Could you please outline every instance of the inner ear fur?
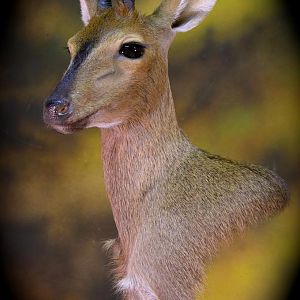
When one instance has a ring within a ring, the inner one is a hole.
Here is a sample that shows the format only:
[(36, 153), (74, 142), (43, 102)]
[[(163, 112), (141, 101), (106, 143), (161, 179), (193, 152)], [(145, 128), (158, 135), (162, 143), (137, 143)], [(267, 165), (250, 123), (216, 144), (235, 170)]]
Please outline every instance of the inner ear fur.
[(81, 16), (84, 25), (87, 25), (92, 17), (96, 14), (97, 8), (97, 0), (80, 0)]

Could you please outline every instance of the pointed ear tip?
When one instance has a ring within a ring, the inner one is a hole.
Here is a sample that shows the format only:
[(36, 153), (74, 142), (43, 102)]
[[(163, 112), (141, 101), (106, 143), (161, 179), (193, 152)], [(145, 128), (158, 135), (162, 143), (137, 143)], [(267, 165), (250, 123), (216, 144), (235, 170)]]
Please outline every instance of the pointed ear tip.
[(211, 7), (212, 9), (215, 5), (217, 1), (218, 0), (211, 0)]
[(209, 12), (215, 5), (217, 1), (218, 0), (209, 0), (208, 7), (207, 6), (208, 10)]

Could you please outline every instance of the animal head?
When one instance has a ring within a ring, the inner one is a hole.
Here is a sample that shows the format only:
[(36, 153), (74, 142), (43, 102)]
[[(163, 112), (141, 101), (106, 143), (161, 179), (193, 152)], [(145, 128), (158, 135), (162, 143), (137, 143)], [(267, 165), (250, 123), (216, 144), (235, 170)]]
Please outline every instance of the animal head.
[(141, 15), (135, 9), (134, 0), (119, 0), (115, 1), (105, 0), (80, 0), (81, 9), (84, 26), (79, 32), (69, 39), (68, 46), (71, 58), (70, 64), (63, 77), (52, 94), (46, 101), (44, 107), (44, 119), (47, 124), (62, 133), (69, 133), (81, 128), (90, 127), (108, 128), (129, 122), (136, 122), (143, 116), (156, 108), (162, 100), (162, 96), (169, 88), (167, 58), (168, 50), (176, 32), (188, 31), (198, 25), (212, 8), (216, 0), (164, 0), (154, 13), (148, 16)]

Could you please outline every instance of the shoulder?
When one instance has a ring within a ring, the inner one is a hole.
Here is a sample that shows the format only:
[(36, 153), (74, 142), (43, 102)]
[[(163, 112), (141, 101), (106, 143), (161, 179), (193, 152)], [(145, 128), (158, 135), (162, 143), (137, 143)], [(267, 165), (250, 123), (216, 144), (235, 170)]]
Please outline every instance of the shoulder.
[(194, 154), (198, 161), (203, 163), (205, 171), (204, 172), (205, 180), (209, 182), (211, 181), (215, 184), (219, 184), (219, 187), (224, 190), (227, 190), (235, 195), (237, 194), (248, 199), (260, 199), (260, 201), (268, 200), (268, 203), (276, 210), (284, 207), (289, 199), (289, 193), (286, 182), (277, 174), (273, 171), (258, 165), (247, 163), (242, 163), (215, 155), (199, 149), (197, 149)]
[(244, 197), (248, 199), (253, 199), (258, 198), (262, 200), (271, 198), (274, 200), (273, 204), (283, 208), (289, 198), (289, 194), (287, 186), (284, 180), (273, 171), (261, 166), (246, 163), (242, 163), (215, 155), (194, 147), (177, 168), (170, 179), (169, 183), (174, 187), (175, 186), (189, 194), (200, 194), (202, 198), (235, 197)]

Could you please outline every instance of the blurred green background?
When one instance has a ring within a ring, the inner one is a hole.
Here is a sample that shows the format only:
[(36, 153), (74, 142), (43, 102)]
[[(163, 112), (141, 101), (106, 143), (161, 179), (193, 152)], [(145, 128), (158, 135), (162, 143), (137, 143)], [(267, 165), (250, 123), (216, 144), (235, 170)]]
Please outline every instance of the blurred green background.
[[(64, 48), (68, 38), (81, 28), (78, 0), (55, 0), (47, 1), (19, 0), (2, 10), (0, 84), (1, 126), (1, 223), (2, 299), (48, 300), (53, 299), (119, 299), (113, 295), (109, 274), (108, 260), (101, 248), (102, 241), (116, 235), (110, 207), (105, 193), (100, 155), (100, 133), (97, 129), (86, 130), (75, 135), (63, 136), (44, 127), (42, 120), (42, 102), (55, 86), (68, 64), (69, 58)], [(214, 10), (200, 27), (190, 32), (178, 35), (170, 51), (170, 75), (179, 123), (194, 144), (213, 153), (238, 160), (261, 164), (275, 170), (288, 182), (292, 195), (291, 204), (283, 213), (266, 224), (248, 232), (225, 249), (208, 268), (207, 287), (204, 296), (199, 296), (198, 300), (282, 300), (287, 298), (299, 264), (300, 243), (299, 239), (300, 185), (299, 174), (299, 68), (298, 45), (283, 1), (269, 0), (219, 0)], [(149, 14), (160, 1), (137, 1), (137, 8)]]

